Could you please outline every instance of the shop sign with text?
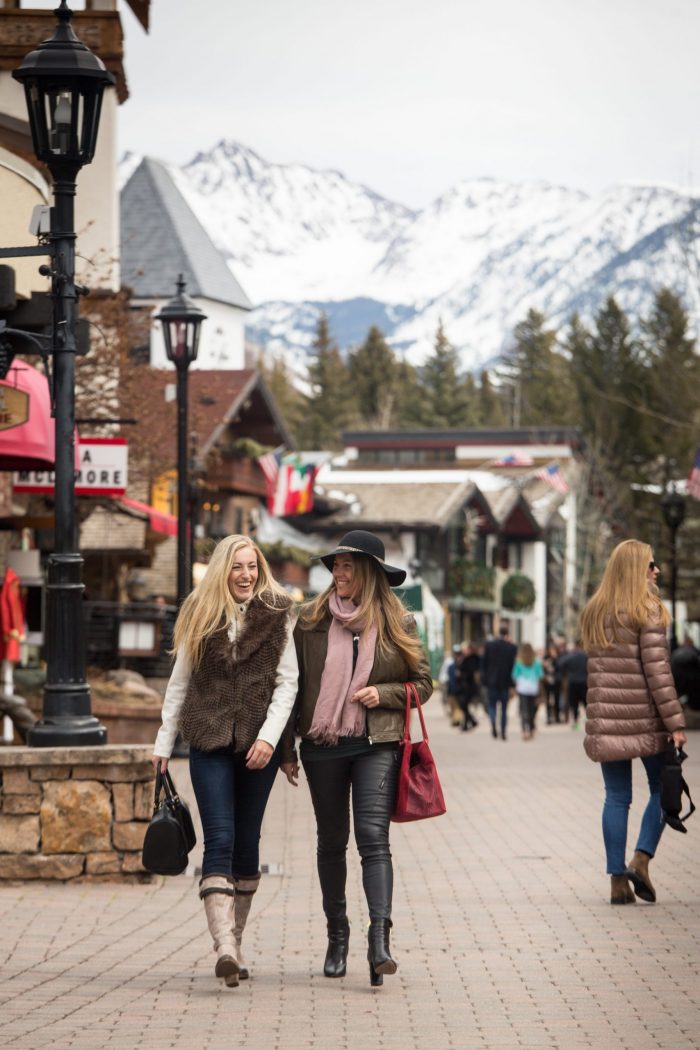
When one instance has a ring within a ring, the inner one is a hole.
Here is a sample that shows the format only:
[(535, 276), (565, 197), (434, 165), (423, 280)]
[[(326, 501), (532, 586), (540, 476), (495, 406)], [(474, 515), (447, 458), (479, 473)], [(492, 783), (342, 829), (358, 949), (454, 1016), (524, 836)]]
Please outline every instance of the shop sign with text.
[[(126, 493), (128, 477), (128, 442), (122, 438), (92, 438), (81, 439), (78, 450), (79, 466), (75, 478), (75, 496), (118, 496)], [(53, 471), (16, 471), (13, 476), (13, 488), (15, 493), (53, 493), (55, 476)]]

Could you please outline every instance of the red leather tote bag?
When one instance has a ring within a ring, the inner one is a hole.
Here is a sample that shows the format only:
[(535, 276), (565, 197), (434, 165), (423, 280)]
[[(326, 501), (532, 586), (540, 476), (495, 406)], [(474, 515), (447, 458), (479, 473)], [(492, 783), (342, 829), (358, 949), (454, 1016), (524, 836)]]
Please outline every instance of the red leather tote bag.
[[(409, 682), (405, 684), (406, 694), (406, 709), (401, 759), (394, 810), (390, 819), (396, 822), (407, 822), (443, 815), (447, 810), (435, 763), (430, 748), (419, 696), (415, 685)], [(413, 743), (410, 738), (410, 714), (412, 697), (419, 716), (423, 737), (421, 741)]]

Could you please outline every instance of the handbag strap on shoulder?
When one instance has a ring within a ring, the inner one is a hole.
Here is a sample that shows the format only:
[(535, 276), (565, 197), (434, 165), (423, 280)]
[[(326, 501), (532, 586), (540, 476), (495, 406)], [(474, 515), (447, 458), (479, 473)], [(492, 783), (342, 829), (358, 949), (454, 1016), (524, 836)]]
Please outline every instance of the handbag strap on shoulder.
[(405, 682), (406, 698), (406, 705), (403, 742), (410, 742), (410, 720), (411, 704), (412, 700), (417, 710), (420, 722), (423, 739), (427, 743), (429, 739), (422, 710), (420, 699), (417, 688), (413, 682)]

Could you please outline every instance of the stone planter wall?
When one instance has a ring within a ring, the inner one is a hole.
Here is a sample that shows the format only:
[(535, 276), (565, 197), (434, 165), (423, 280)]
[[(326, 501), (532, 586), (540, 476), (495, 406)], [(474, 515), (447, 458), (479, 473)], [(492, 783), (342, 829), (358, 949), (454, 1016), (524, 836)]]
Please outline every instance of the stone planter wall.
[(108, 745), (103, 747), (75, 748), (42, 748), (12, 747), (0, 752), (0, 879), (26, 879), (33, 878), (66, 880), (82, 878), (149, 879), (141, 864), (141, 851), (144, 834), (153, 810), (154, 776), (150, 758), (152, 747)]

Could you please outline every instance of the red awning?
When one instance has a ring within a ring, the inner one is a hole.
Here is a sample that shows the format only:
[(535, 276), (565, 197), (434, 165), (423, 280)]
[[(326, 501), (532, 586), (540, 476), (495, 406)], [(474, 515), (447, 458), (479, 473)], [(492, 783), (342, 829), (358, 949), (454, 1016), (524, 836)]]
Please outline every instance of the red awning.
[(0, 471), (53, 469), (55, 460), (55, 426), (52, 418), (48, 382), (44, 374), (20, 359), (15, 359), (5, 380), (0, 380)]
[(147, 519), (152, 530), (165, 535), (173, 536), (177, 535), (177, 517), (167, 513), (159, 511), (148, 504), (126, 497), (120, 497), (115, 500), (124, 510), (137, 512), (137, 516), (141, 516)]

